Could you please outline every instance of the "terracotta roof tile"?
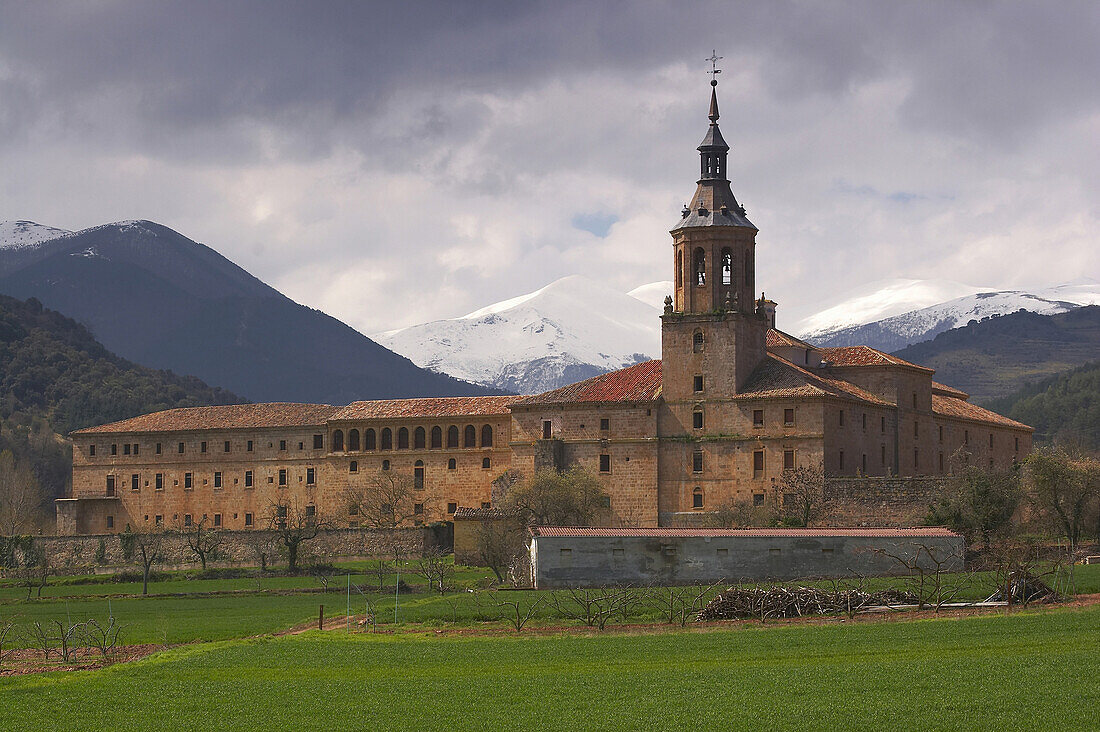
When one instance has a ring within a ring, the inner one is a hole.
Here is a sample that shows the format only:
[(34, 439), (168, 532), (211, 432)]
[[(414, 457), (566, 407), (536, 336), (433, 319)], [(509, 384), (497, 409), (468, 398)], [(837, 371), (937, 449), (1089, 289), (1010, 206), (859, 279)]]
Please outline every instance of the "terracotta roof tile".
[(557, 389), (518, 400), (514, 405), (519, 406), (544, 404), (602, 402), (647, 402), (655, 400), (661, 393), (661, 360), (651, 360), (623, 369), (607, 373)]
[(969, 394), (960, 390), (937, 382), (933, 380), (932, 383), (932, 392), (935, 394), (939, 394), (953, 397), (965, 400), (969, 399)]
[(816, 347), (789, 334), (777, 329), (768, 329), (766, 336), (766, 348), (789, 347), (796, 347), (810, 349), (816, 349)]
[(753, 372), (739, 394), (734, 399), (790, 398), (797, 397), (832, 397), (860, 401), (885, 406), (892, 406), (890, 403), (855, 385), (831, 375), (812, 372), (774, 354), (769, 354)]
[(534, 536), (557, 537), (632, 537), (646, 538), (735, 537), (952, 537), (959, 535), (943, 527), (897, 528), (768, 528), (746, 529), (698, 529), (676, 528), (598, 528), (576, 527), (534, 527), (530, 530)]
[(455, 397), (423, 398), (359, 401), (340, 409), (330, 418), (334, 421), (398, 418), (434, 417), (445, 417), (506, 415), (510, 404), (522, 397), (512, 396), (483, 396), (479, 397)]
[(322, 426), (339, 407), (326, 405), (291, 403), (262, 403), (253, 404), (179, 408), (139, 416), (124, 420), (74, 431), (73, 435), (107, 433), (150, 432), (172, 432), (201, 430)]
[(860, 345), (861, 346), (829, 347), (819, 349), (829, 365), (845, 367), (850, 366), (878, 366), (891, 365), (907, 367), (933, 373), (933, 369), (917, 365), (868, 346)]
[(979, 422), (990, 423), (1000, 426), (1029, 431), (1034, 431), (1031, 427), (994, 412), (970, 403), (962, 399), (940, 394), (933, 392), (932, 397), (932, 413), (942, 416)]

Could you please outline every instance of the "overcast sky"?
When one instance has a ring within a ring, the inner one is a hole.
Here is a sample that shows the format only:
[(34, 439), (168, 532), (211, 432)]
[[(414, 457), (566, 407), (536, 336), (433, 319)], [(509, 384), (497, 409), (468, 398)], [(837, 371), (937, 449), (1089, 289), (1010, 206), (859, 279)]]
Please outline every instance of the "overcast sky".
[(580, 272), (623, 289), (671, 277), (671, 228), (694, 189), (709, 92), (706, 58), (714, 47), (723, 58), (719, 95), (734, 190), (759, 228), (757, 284), (779, 303), (781, 322), (807, 315), (869, 281), (895, 277), (942, 278), (998, 287), (1042, 285), (1100, 274), (1100, 3), (1092, 2), (592, 2), (201, 2), (0, 0), (0, 219), (29, 219), (70, 230), (136, 217), (161, 222), (215, 249), (298, 301), (321, 309), (368, 333), (466, 312)]

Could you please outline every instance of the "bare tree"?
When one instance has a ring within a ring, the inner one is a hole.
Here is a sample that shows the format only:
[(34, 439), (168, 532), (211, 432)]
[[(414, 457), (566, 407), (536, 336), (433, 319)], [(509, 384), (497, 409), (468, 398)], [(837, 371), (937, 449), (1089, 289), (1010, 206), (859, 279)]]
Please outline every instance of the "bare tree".
[(640, 596), (634, 587), (592, 589), (586, 588), (572, 588), (553, 594), (550, 601), (557, 612), (567, 618), (579, 621), (588, 626), (604, 630), (608, 622), (616, 617), (624, 618), (637, 603)]
[(414, 477), (392, 470), (384, 470), (375, 475), (363, 486), (349, 487), (344, 493), (344, 498), (349, 509), (358, 514), (363, 525), (368, 527), (393, 529), (413, 523), (421, 514), (417, 514), (417, 504), (421, 504), (421, 511), (425, 510), (425, 502), (417, 499)]
[(19, 584), (27, 589), (27, 600), (31, 599), (33, 591), (37, 590), (37, 597), (41, 598), (42, 591), (47, 585), (48, 579), (53, 572), (53, 567), (44, 548), (34, 543), (29, 543), (24, 550), (22, 565), (8, 570), (7, 575), (18, 580)]
[(47, 498), (32, 470), (26, 463), (16, 461), (11, 450), (4, 450), (0, 455), (0, 535), (7, 536), (29, 533), (38, 525), (43, 516), (43, 506)]
[(15, 649), (10, 647), (7, 641), (12, 632), (15, 627), (15, 619), (10, 619), (6, 621), (0, 621), (0, 669), (2, 669), (5, 661), (11, 656)]
[(24, 626), (23, 633), (24, 640), (28, 646), (33, 647), (43, 653), (43, 660), (48, 661), (51, 653), (55, 653), (55, 639), (50, 629), (49, 624), (35, 620)]
[(507, 574), (514, 564), (517, 557), (525, 550), (523, 525), (514, 517), (503, 513), (499, 518), (490, 517), (483, 519), (477, 529), (477, 552), (479, 565), (487, 567), (493, 572), (498, 583), (503, 583)]
[(72, 624), (58, 620), (53, 620), (53, 624), (57, 631), (54, 637), (58, 642), (60, 651), (65, 662), (69, 661), (73, 651), (73, 641), (78, 640), (83, 636), (85, 625), (84, 623), (78, 623)]
[(269, 561), (274, 559), (278, 551), (278, 541), (270, 532), (260, 531), (249, 534), (246, 540), (246, 544), (258, 561), (262, 572), (267, 572)]
[(813, 464), (784, 469), (781, 477), (779, 489), (782, 496), (782, 506), (787, 517), (802, 526), (809, 526), (821, 517), (825, 509), (824, 489), (825, 479), (823, 467), (819, 464)]
[(330, 521), (311, 504), (302, 505), (297, 498), (281, 497), (268, 505), (267, 516), (268, 525), (286, 549), (289, 570), (294, 571), (298, 569), (299, 555), (304, 544), (315, 539), (322, 531), (330, 527)]
[(199, 560), (203, 571), (207, 569), (207, 561), (216, 557), (218, 553), (225, 544), (221, 532), (208, 525), (208, 517), (204, 515), (199, 521), (188, 522), (184, 521), (177, 523), (175, 529), (183, 538), (191, 554)]
[(512, 486), (509, 490), (503, 508), (516, 515), (524, 525), (551, 525), (580, 526), (591, 525), (608, 514), (609, 499), (598, 476), (580, 467), (574, 467), (563, 473), (551, 470), (540, 471), (532, 478)]
[(119, 625), (113, 616), (108, 619), (105, 625), (101, 625), (97, 620), (91, 619), (84, 624), (83, 631), (83, 639), (85, 643), (99, 651), (105, 659), (112, 654), (118, 643), (123, 626)]
[(153, 566), (164, 561), (166, 546), (166, 533), (162, 527), (155, 526), (137, 531), (131, 533), (133, 551), (142, 569), (142, 577), (143, 585), (142, 594), (147, 596), (149, 580)]
[(669, 624), (679, 623), (683, 627), (708, 603), (709, 597), (720, 585), (725, 584), (723, 579), (703, 587), (679, 586), (650, 588), (646, 594), (649, 599), (661, 612)]
[(1025, 462), (1024, 482), (1030, 500), (1061, 529), (1072, 547), (1076, 547), (1079, 542), (1088, 507), (1100, 493), (1100, 471), (1095, 464), (1095, 459), (1057, 447), (1049, 448), (1038, 448), (1029, 455)]
[(449, 580), (454, 576), (454, 567), (452, 562), (447, 561), (447, 554), (437, 547), (431, 547), (423, 552), (421, 558), (417, 560), (414, 573), (426, 580), (429, 587), (443, 595), (446, 591)]
[[(492, 606), (496, 609), (495, 618), (499, 620), (507, 620), (517, 632), (521, 632), (547, 598), (546, 594), (540, 594), (532, 600), (531, 593), (501, 593), (496, 590), (489, 592)], [(480, 606), (482, 601), (479, 595), (475, 597), (475, 602)]]
[(927, 605), (931, 605), (936, 612), (940, 611), (945, 603), (952, 601), (973, 584), (973, 574), (956, 567), (965, 561), (965, 557), (957, 548), (939, 547), (923, 543), (915, 543), (910, 545), (914, 550), (911, 554), (900, 551), (893, 552), (883, 549), (876, 549), (875, 552), (896, 560), (906, 571), (906, 580), (917, 599), (918, 609), (923, 609)]

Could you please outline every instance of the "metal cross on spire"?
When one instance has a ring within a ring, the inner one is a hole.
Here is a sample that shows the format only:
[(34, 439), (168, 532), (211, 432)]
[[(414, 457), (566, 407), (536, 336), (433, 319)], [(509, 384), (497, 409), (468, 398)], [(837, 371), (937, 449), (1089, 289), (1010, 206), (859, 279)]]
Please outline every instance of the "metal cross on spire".
[(717, 68), (717, 62), (725, 57), (717, 56), (716, 50), (712, 50), (712, 56), (704, 60), (712, 62), (712, 71), (706, 72), (712, 76), (711, 86), (716, 86), (717, 84), (716, 76), (722, 72), (722, 70)]

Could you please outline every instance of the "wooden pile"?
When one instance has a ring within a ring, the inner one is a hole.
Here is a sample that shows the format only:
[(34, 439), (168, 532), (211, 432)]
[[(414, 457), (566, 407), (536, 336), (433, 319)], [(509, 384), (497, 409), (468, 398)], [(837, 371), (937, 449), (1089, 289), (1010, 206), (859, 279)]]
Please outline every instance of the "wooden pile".
[(733, 587), (719, 594), (698, 613), (697, 619), (701, 621), (752, 618), (762, 619), (796, 617), (837, 613), (851, 614), (865, 607), (905, 605), (917, 603), (917, 598), (910, 593), (893, 590), (870, 592), (854, 589), (823, 590), (818, 588), (777, 586), (773, 587)]

